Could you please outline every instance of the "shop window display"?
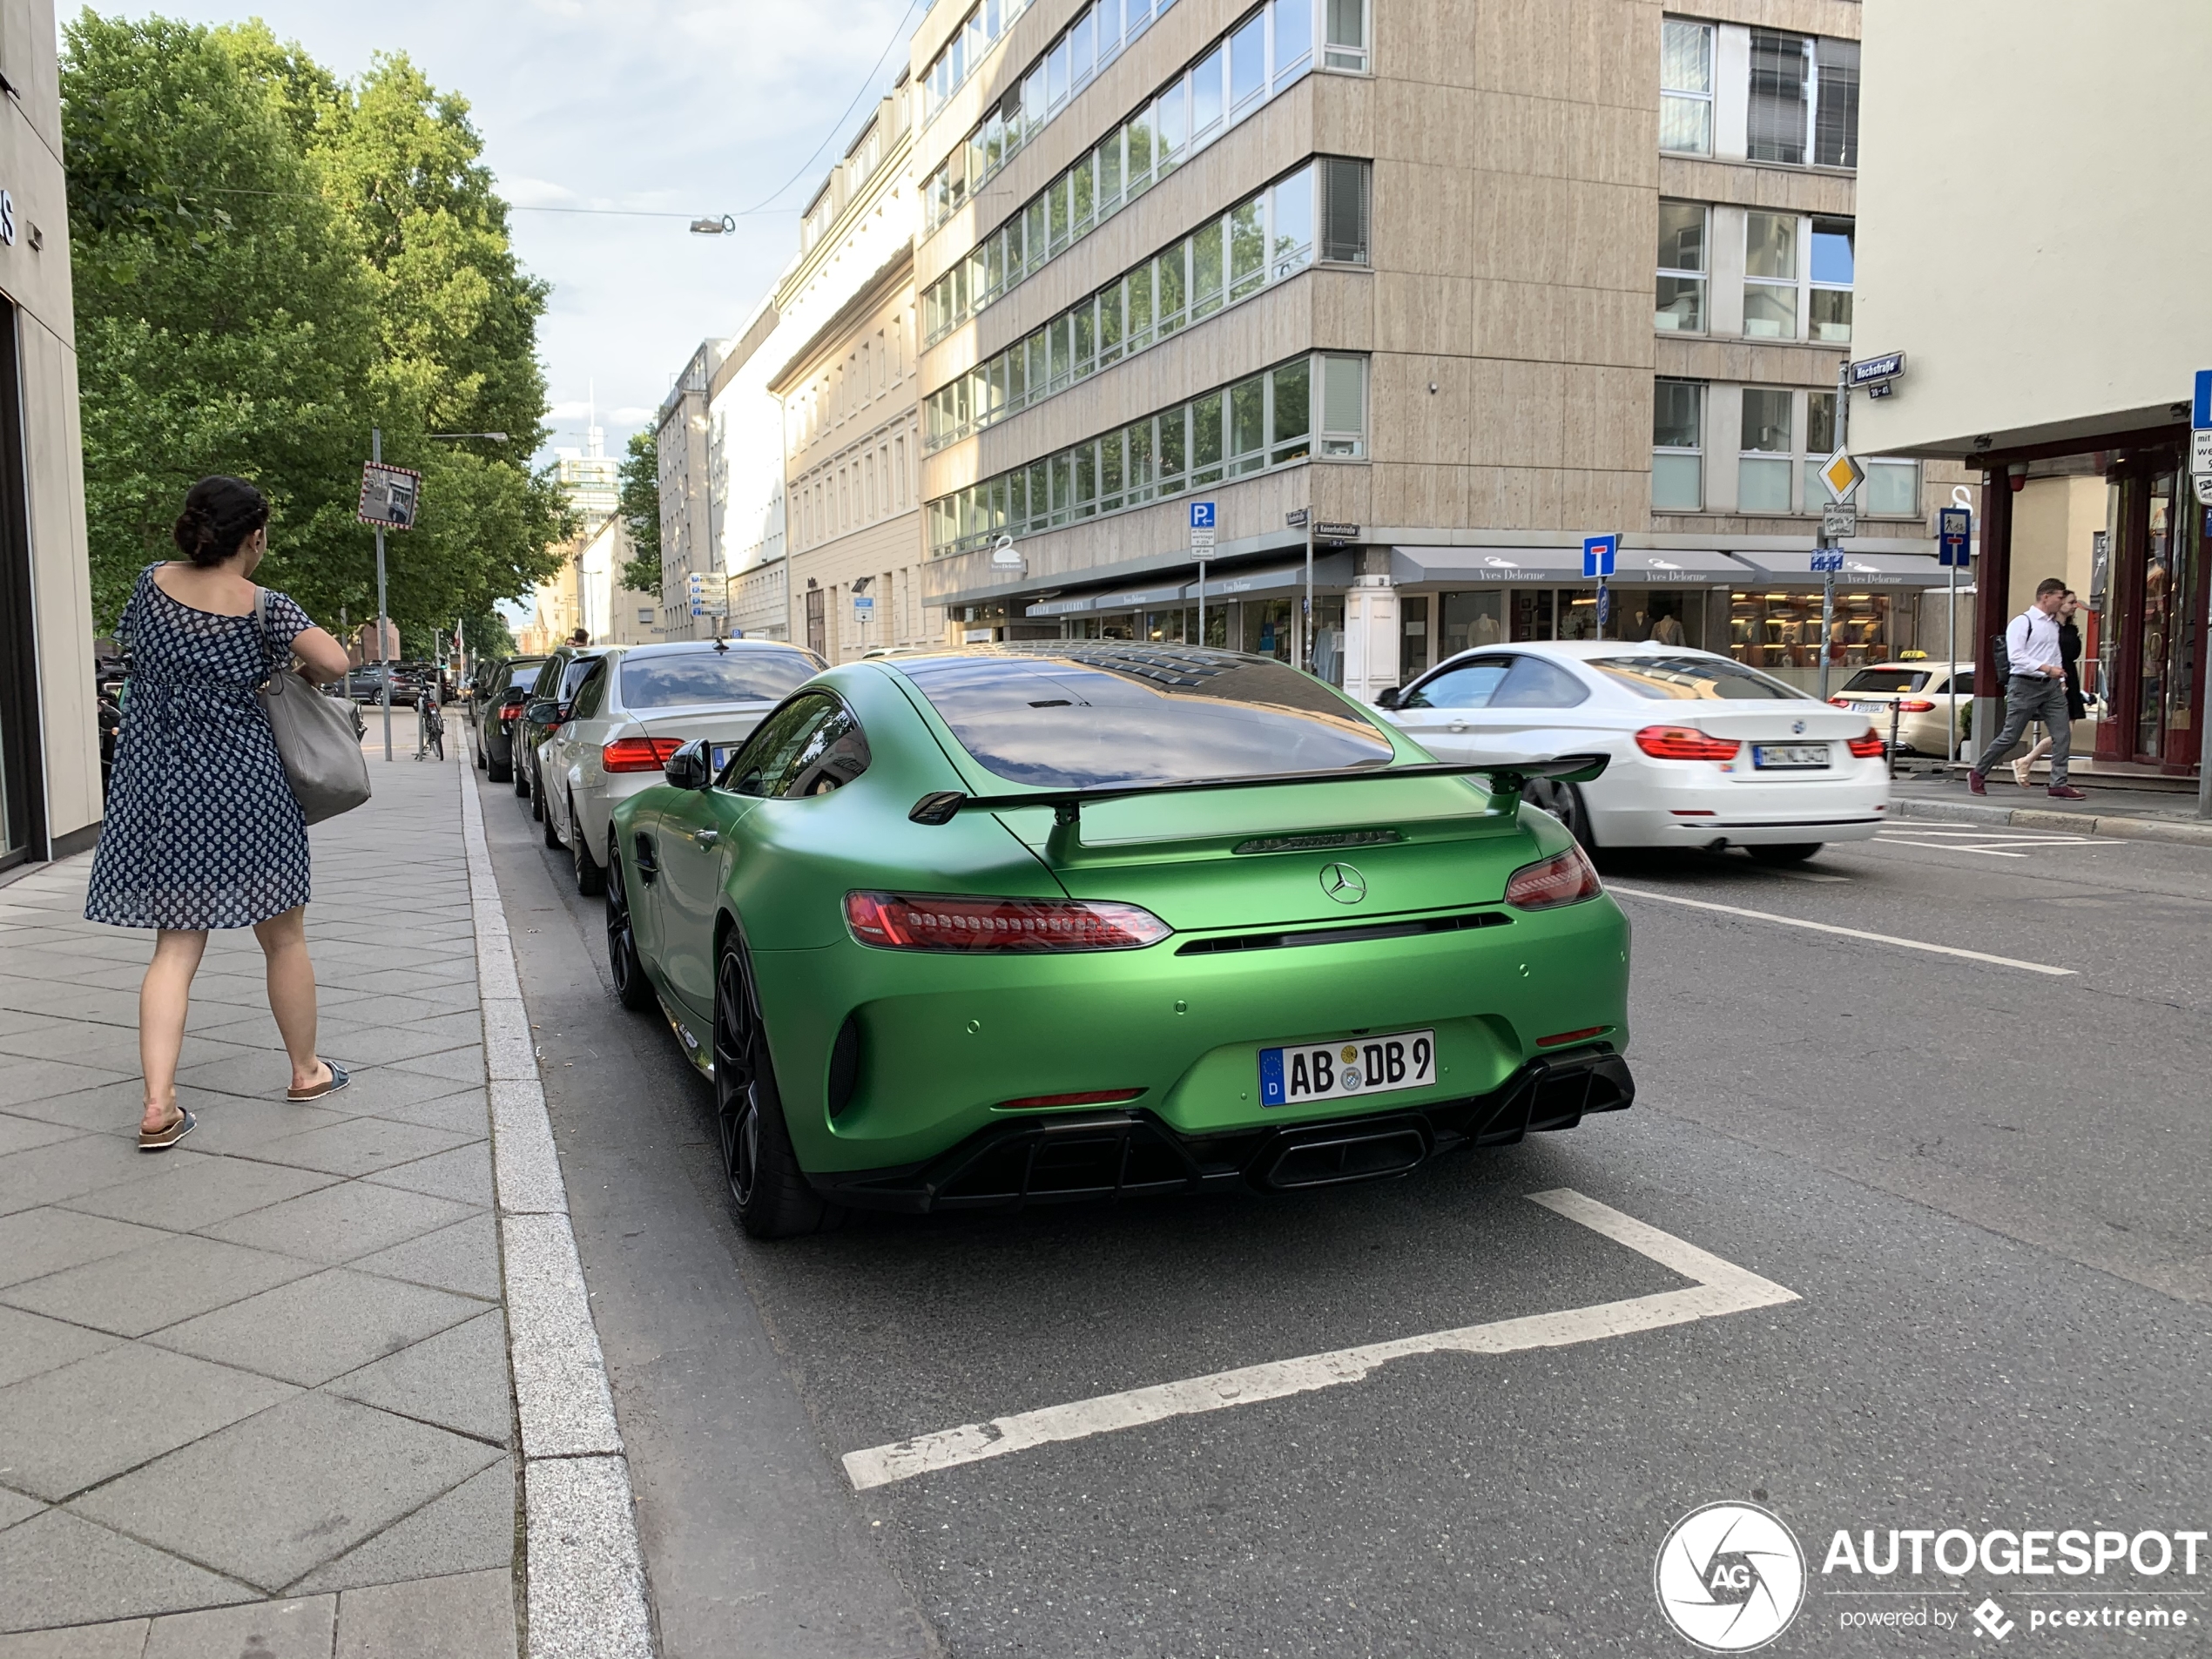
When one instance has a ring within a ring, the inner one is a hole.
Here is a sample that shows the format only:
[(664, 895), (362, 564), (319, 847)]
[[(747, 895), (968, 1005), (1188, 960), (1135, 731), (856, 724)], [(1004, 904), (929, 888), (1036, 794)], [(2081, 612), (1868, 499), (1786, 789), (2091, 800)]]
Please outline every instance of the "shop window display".
[[(1820, 664), (1823, 598), (1818, 590), (1763, 592), (1737, 591), (1730, 593), (1729, 655), (1747, 665), (1770, 670), (1799, 669), (1817, 671)], [(1838, 590), (1829, 638), (1831, 667), (1859, 667), (1891, 657), (1892, 597), (1888, 594)]]

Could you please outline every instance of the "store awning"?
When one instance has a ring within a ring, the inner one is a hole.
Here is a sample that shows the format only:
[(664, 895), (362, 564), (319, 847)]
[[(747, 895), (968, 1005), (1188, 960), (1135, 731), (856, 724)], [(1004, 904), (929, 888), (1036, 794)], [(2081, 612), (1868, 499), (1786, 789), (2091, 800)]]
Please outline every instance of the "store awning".
[[(1846, 549), (1836, 580), (1840, 588), (1927, 588), (1945, 586), (1951, 572), (1932, 556), (1906, 554), (1859, 553)], [(1811, 570), (1811, 552), (1762, 550), (1740, 552), (1735, 556), (1750, 572), (1749, 583), (1786, 588), (1820, 588), (1824, 576)]]
[[(1400, 585), (1433, 583), (1465, 586), (1596, 586), (1596, 578), (1583, 576), (1581, 550), (1575, 547), (1526, 548), (1401, 546), (1393, 548), (1393, 579)], [(1618, 586), (1727, 586), (1746, 579), (1746, 567), (1723, 553), (1709, 550), (1622, 550), (1618, 552), (1612, 582)]]
[(1023, 614), (1030, 617), (1047, 618), (1097, 612), (1107, 612), (1178, 604), (1184, 589), (1180, 582), (1087, 595), (1057, 597), (1028, 605)]
[[(1087, 595), (1062, 596), (1028, 605), (1023, 615), (1040, 619), (1195, 604), (1198, 586), (1193, 579)], [(1209, 604), (1287, 593), (1302, 589), (1305, 580), (1304, 561), (1260, 568), (1208, 572), (1204, 592)], [(1313, 566), (1316, 589), (1341, 590), (1351, 583), (1352, 569), (1352, 555), (1342, 551), (1316, 556)]]

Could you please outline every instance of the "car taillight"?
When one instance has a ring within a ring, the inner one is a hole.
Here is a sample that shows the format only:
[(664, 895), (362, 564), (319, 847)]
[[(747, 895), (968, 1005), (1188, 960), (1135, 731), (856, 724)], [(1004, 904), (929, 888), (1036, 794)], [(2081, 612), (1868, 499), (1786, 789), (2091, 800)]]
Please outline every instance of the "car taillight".
[(1899, 701), (1898, 706), (1904, 711), (1921, 713), (1933, 711), (1939, 705), (1931, 700), (1916, 698)]
[(1635, 740), (1641, 750), (1652, 758), (1698, 760), (1723, 760), (1735, 758), (1741, 745), (1736, 741), (1717, 738), (1691, 728), (1656, 725), (1636, 732)]
[(1146, 947), (1170, 935), (1168, 925), (1139, 907), (1110, 901), (1068, 901), (853, 891), (845, 896), (845, 909), (851, 934), (860, 943), (890, 948), (971, 953), (1042, 953), (1123, 949)]
[(1578, 844), (1554, 856), (1515, 871), (1506, 884), (1505, 903), (1527, 911), (1570, 905), (1597, 896), (1602, 890), (1598, 873)]
[(1833, 705), (1848, 708), (1851, 705), (1852, 699), (1841, 696), (1834, 696), (1826, 699)]
[(499, 718), (503, 722), (513, 722), (520, 718), (521, 711), (518, 706), (507, 706), (500, 709)]
[(608, 772), (644, 772), (662, 770), (684, 741), (674, 738), (617, 738), (604, 745), (602, 751), (603, 769)]
[(1878, 758), (1885, 752), (1885, 742), (1871, 727), (1863, 736), (1848, 740), (1848, 748), (1854, 757), (1862, 759)]

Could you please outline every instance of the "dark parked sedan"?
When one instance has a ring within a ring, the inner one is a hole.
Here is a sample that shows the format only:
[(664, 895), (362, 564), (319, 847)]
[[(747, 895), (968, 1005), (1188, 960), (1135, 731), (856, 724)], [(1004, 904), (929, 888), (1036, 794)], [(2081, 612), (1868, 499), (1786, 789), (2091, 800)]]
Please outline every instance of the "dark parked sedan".
[(521, 718), (522, 707), (546, 658), (543, 656), (520, 656), (485, 667), (479, 673), (472, 714), (476, 725), (476, 763), (493, 782), (509, 782), (513, 777), (513, 733)]

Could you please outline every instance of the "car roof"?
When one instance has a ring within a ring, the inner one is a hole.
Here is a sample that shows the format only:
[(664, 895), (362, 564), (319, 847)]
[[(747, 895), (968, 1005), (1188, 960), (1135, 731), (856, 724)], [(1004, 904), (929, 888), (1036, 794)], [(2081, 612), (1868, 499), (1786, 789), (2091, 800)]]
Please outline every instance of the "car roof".
[[(617, 647), (627, 657), (644, 657), (691, 654), (714, 651), (718, 644), (711, 639), (656, 642)], [(804, 648), (789, 641), (759, 638), (740, 637), (726, 639), (719, 643), (722, 648), (732, 651), (773, 649), (804, 651)]]
[(1557, 659), (1581, 662), (1600, 658), (1644, 655), (1676, 657), (1686, 656), (1722, 658), (1722, 654), (1685, 645), (1671, 645), (1649, 641), (1595, 640), (1592, 641), (1543, 641), (1493, 642), (1459, 651), (1440, 663), (1438, 666), (1478, 653), (1490, 655), (1514, 652), (1542, 656)]
[(1947, 669), (1952, 671), (1970, 671), (1975, 666), (1972, 661), (1961, 660), (1947, 664), (1932, 659), (1915, 660), (1886, 660), (1862, 664), (1857, 671), (1870, 670), (1896, 671), (1941, 671)]

